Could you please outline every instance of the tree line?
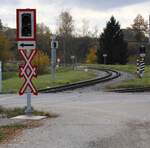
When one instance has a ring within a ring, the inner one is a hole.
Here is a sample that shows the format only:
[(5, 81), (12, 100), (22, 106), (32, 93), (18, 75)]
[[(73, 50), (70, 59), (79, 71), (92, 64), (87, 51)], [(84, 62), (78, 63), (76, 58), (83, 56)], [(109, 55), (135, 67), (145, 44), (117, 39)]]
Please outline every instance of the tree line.
[[(101, 34), (98, 37), (98, 27), (95, 27), (91, 33), (88, 28), (88, 21), (83, 19), (83, 23), (81, 31), (83, 33), (77, 33), (75, 29), (73, 17), (71, 15), (69, 11), (63, 11), (58, 17), (58, 27), (56, 32), (57, 38), (59, 42), (59, 47), (57, 50), (57, 56), (61, 61), (61, 63), (71, 63), (71, 56), (75, 56), (78, 62), (86, 63), (104, 63), (104, 54), (107, 54), (107, 64), (125, 64), (128, 62), (132, 62), (136, 60), (132, 57), (136, 57), (138, 50), (140, 44), (147, 44), (148, 40), (147, 34), (148, 32), (148, 24), (141, 15), (137, 15), (130, 27), (123, 29), (121, 27), (119, 21), (118, 22), (113, 15), (106, 24), (106, 26)], [(16, 29), (9, 28), (3, 25), (0, 19), (0, 60), (4, 62), (10, 60), (19, 60), (17, 49), (16, 34)], [(45, 54), (50, 58), (50, 42), (52, 33), (48, 26), (43, 23), (37, 25), (37, 49)]]

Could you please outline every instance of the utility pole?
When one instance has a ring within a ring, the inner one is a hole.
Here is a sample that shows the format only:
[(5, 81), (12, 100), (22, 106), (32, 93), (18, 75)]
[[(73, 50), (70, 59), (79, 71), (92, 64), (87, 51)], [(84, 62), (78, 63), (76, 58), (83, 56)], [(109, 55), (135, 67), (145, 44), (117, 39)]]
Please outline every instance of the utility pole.
[(63, 61), (65, 67), (66, 65), (66, 37), (65, 33), (62, 33), (62, 37), (63, 45)]

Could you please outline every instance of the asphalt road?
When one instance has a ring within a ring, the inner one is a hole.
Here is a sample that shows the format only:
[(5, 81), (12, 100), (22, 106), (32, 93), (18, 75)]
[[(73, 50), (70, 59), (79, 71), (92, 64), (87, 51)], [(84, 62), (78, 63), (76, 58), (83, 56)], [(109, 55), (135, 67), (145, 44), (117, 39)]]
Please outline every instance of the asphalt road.
[[(102, 91), (106, 83), (104, 84), (97, 84), (97, 85), (66, 92), (59, 93), (45, 94), (40, 94), (36, 97), (32, 97), (32, 104), (34, 108), (38, 109), (53, 112), (61, 115), (57, 118), (49, 119), (43, 121), (44, 125), (37, 128), (32, 129), (24, 130), (23, 134), (12, 141), (8, 144), (0, 145), (0, 148), (150, 148), (150, 93), (132, 93), (124, 94), (105, 92)], [(0, 105), (7, 107), (21, 107), (26, 105), (26, 96), (21, 97), (17, 95), (0, 95)], [(118, 82), (121, 80), (133, 77), (127, 74), (123, 74), (121, 78), (112, 81), (107, 83), (107, 85)]]
[[(54, 112), (60, 115), (58, 118), (45, 120), (43, 126), (37, 128), (25, 130), (22, 135), (13, 140), (10, 144), (0, 145), (1, 148), (68, 148), (150, 148), (150, 93), (128, 94), (109, 93), (97, 91), (87, 91), (75, 90), (75, 91), (53, 94), (41, 94), (37, 97), (33, 97), (32, 104), (35, 108)], [(26, 104), (26, 100), (25, 96), (21, 97), (14, 95), (0, 95), (0, 104), (6, 107), (23, 106)]]

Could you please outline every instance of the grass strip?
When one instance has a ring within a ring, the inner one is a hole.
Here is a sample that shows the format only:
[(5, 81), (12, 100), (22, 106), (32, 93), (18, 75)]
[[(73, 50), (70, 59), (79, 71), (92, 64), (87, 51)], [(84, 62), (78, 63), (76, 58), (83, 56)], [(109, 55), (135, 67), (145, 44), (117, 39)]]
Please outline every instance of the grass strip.
[[(87, 72), (75, 70), (65, 69), (61, 69), (56, 73), (56, 77), (53, 81), (50, 74), (39, 75), (36, 79), (34, 78), (33, 77), (33, 82), (37, 89), (42, 89), (44, 88), (58, 86), (68, 84), (79, 81), (84, 80), (90, 79), (95, 77), (97, 75), (92, 72)], [(3, 93), (17, 93), (22, 85), (24, 81), (25, 80), (21, 80), (19, 77), (15, 76), (17, 77), (12, 77), (8, 79), (4, 80), (3, 81), (3, 85), (2, 89)]]
[(149, 87), (150, 87), (150, 67), (149, 65), (145, 66), (145, 70), (144, 75), (142, 78), (138, 78), (136, 75), (136, 65), (110, 65), (94, 64), (90, 64), (92, 65), (87, 65), (89, 66), (99, 68), (104, 68), (109, 69), (116, 70), (129, 73), (135, 75), (135, 78), (130, 80), (125, 80), (115, 84), (112, 84), (108, 86), (105, 87), (108, 89), (129, 88)]

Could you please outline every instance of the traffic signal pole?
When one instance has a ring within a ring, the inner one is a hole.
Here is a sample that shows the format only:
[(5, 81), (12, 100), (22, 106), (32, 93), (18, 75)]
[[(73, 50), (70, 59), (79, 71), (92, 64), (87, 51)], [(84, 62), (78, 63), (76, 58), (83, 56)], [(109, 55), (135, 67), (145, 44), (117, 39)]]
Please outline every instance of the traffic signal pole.
[(58, 42), (56, 40), (56, 36), (54, 35), (52, 35), (52, 36), (51, 40), (52, 38), (51, 45), (51, 70), (52, 80), (55, 80), (56, 66), (56, 50), (58, 47)]
[(53, 48), (51, 50), (51, 70), (52, 80), (55, 80), (55, 76), (56, 66), (56, 50), (57, 49)]

